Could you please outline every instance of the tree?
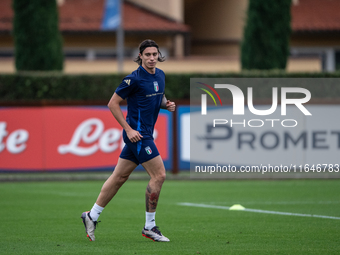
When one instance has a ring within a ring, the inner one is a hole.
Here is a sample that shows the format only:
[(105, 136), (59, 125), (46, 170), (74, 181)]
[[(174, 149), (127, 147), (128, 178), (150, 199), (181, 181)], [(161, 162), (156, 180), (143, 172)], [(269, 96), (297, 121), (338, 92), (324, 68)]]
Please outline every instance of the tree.
[(247, 22), (244, 31), (243, 41), (241, 47), (241, 55), (242, 69), (285, 69), (289, 52), (289, 42), (291, 30), (290, 25), (290, 10), (291, 0), (270, 1), (266, 0), (249, 0), (249, 5), (247, 13)]
[(63, 64), (62, 38), (58, 28), (58, 14), (56, 0), (14, 0), (13, 3), (14, 16), (13, 27), (15, 47), (15, 66), (18, 71), (24, 71), (39, 70), (43, 71), (56, 70), (63, 70)]

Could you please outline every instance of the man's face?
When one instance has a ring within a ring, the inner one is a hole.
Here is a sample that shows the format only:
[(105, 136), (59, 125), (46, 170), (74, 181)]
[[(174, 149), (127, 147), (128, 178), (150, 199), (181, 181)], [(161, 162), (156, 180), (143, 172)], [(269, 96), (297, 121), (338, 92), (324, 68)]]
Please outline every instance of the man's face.
[(145, 68), (150, 69), (154, 69), (158, 60), (158, 49), (155, 47), (146, 47), (141, 55), (140, 53), (139, 55), (142, 61), (142, 66)]

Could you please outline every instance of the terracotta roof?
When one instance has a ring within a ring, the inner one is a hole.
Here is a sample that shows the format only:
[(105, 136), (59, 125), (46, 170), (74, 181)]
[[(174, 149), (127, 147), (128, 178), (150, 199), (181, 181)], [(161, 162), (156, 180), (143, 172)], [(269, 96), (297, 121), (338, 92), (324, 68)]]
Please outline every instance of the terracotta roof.
[(11, 7), (11, 0), (4, 0), (0, 1), (0, 31), (7, 31), (11, 30), (12, 26), (12, 23), (13, 11)]
[[(80, 31), (87, 32), (100, 31), (100, 30), (104, 7), (104, 0), (65, 0), (63, 5), (59, 6), (59, 26), (61, 31), (66, 32), (71, 32)], [(140, 7), (128, 2), (124, 2), (123, 7), (123, 27), (128, 32), (146, 31), (165, 32), (187, 32), (190, 30), (189, 26), (172, 20)], [(12, 31), (12, 24), (13, 12), (11, 8), (11, 4), (12, 0), (0, 0), (0, 31)]]
[(292, 16), (292, 29), (294, 32), (311, 31), (333, 31), (340, 30), (340, 0), (297, 0), (297, 4), (292, 4), (291, 12)]
[(104, 7), (104, 0), (65, 0), (63, 4), (59, 8), (59, 27), (61, 31), (95, 31), (100, 30), (101, 23)]
[[(291, 9), (292, 19), (292, 29), (294, 32), (307, 31), (335, 31), (340, 30), (340, 0), (296, 0), (297, 4), (293, 4)], [(59, 7), (60, 29), (63, 31), (100, 31), (101, 20), (103, 13), (104, 0), (65, 0), (65, 4)], [(173, 21), (145, 9), (139, 7), (128, 2), (124, 2), (123, 8), (124, 28), (127, 32), (147, 31), (180, 32), (188, 32), (189, 28), (187, 25)], [(0, 0), (0, 31), (12, 31), (12, 24), (13, 12), (11, 8), (12, 0)]]

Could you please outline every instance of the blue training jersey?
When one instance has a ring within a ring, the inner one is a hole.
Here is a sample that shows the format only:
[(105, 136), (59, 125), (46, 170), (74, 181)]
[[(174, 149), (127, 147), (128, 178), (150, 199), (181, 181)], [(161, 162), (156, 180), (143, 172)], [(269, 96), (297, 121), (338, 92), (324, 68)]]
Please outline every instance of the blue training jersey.
[[(155, 74), (150, 74), (140, 65), (139, 68), (124, 78), (114, 93), (118, 94), (123, 99), (127, 99), (127, 115), (126, 120), (133, 130), (137, 130), (143, 137), (143, 139), (153, 138), (154, 126), (158, 117), (165, 88), (165, 75), (163, 71), (157, 68), (156, 69)], [(124, 129), (123, 134), (124, 141), (127, 138), (125, 130)]]

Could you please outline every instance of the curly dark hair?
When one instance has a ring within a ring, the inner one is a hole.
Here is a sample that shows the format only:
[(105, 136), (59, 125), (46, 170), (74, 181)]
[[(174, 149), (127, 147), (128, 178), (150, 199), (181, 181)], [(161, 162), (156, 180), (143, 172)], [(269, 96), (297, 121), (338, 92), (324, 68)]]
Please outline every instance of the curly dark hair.
[[(150, 39), (146, 39), (148, 40), (144, 40), (141, 44), (140, 42), (139, 49), (139, 53), (142, 54), (144, 50), (148, 47), (156, 47), (158, 51), (159, 55), (158, 57), (158, 61), (161, 62), (165, 61), (165, 57), (163, 56), (159, 50), (159, 48), (158, 44), (154, 41)], [(142, 65), (142, 60), (138, 54), (137, 58), (135, 58), (134, 62), (139, 63), (137, 64)]]

